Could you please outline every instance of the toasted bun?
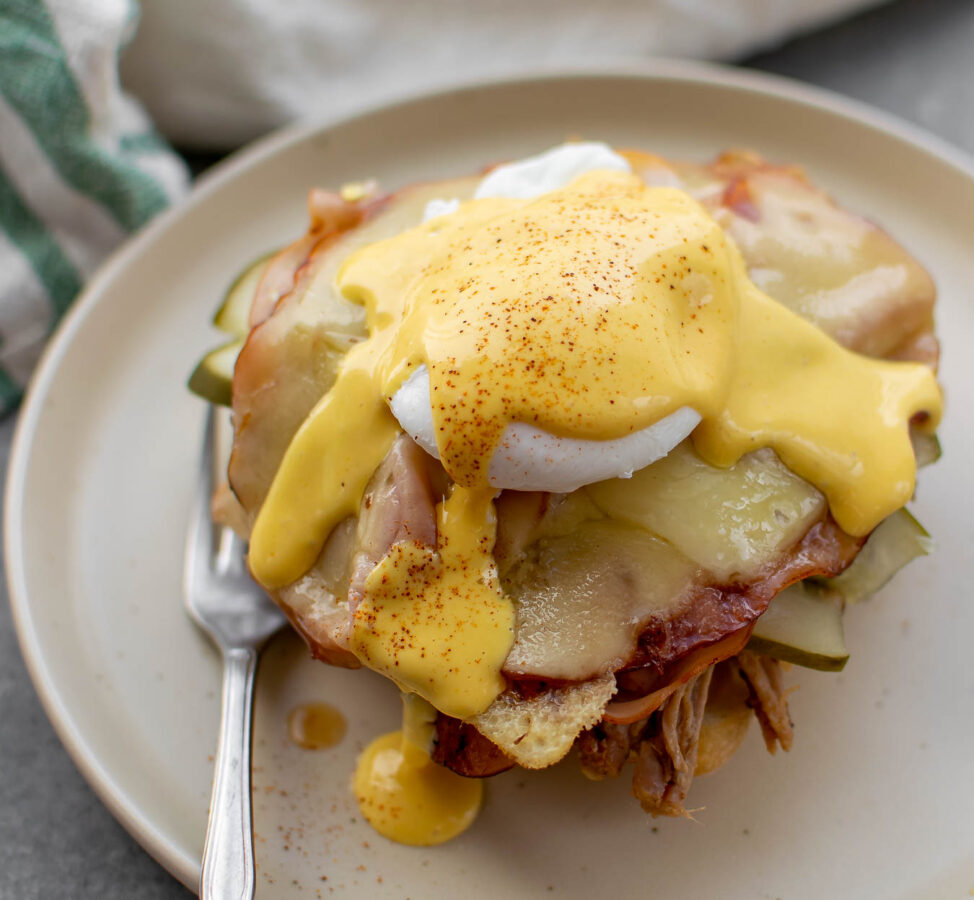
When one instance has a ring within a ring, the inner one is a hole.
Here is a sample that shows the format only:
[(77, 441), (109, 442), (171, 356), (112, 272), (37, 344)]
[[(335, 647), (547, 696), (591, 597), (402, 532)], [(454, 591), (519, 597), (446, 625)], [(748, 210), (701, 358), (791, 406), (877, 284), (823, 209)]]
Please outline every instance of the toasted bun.
[(486, 711), (470, 720), (478, 731), (498, 746), (506, 755), (525, 768), (538, 769), (552, 765), (567, 754), (579, 733), (597, 723), (602, 717), (605, 706), (616, 690), (615, 676), (610, 673), (590, 681), (552, 688), (525, 699), (512, 690), (504, 691)]

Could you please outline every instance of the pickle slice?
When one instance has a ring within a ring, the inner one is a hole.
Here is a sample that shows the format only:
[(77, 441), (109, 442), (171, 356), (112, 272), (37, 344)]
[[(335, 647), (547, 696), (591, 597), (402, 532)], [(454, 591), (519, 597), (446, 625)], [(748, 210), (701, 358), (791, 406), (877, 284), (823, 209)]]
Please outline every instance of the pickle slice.
[(250, 310), (258, 284), (275, 253), (268, 252), (246, 266), (227, 290), (222, 302), (213, 319), (214, 326), (236, 339), (207, 353), (198, 364), (189, 378), (188, 385), (193, 392), (212, 403), (229, 406), (231, 401), (234, 366), (238, 355), (249, 332)]
[(804, 582), (800, 582), (785, 589), (772, 600), (766, 612), (756, 621), (747, 649), (804, 667), (827, 671), (841, 671), (850, 657), (845, 643), (842, 617), (844, 604), (841, 596), (829, 590)]
[(913, 431), (911, 434), (917, 467), (921, 468), (936, 462), (943, 453), (937, 435)]
[(276, 251), (272, 251), (263, 255), (246, 266), (227, 290), (222, 302), (213, 319), (213, 324), (222, 331), (237, 338), (244, 338), (249, 332), (250, 311), (258, 284)]
[(803, 666), (828, 671), (842, 670), (849, 655), (844, 642), (842, 616), (845, 604), (857, 602), (873, 594), (885, 585), (899, 569), (916, 557), (930, 552), (932, 543), (928, 533), (906, 509), (901, 509), (886, 519), (875, 529), (854, 561), (843, 573), (832, 579), (812, 579), (793, 585), (775, 597), (764, 614), (757, 620), (748, 647), (754, 651)]
[(822, 585), (837, 593), (848, 603), (859, 602), (882, 588), (899, 570), (916, 557), (929, 554), (934, 543), (924, 528), (904, 507), (885, 519), (872, 533), (851, 565), (837, 577), (821, 581)]
[(231, 402), (234, 366), (238, 355), (245, 342), (242, 338), (226, 344), (209, 352), (198, 364), (189, 378), (188, 385), (189, 389), (204, 399), (216, 404), (230, 406)]

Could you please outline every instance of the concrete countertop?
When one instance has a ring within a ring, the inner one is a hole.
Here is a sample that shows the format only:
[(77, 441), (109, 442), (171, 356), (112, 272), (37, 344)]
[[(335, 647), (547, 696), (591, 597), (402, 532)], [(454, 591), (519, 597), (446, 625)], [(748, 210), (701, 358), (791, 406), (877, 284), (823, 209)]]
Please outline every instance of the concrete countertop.
[[(5, 596), (0, 604), (0, 900), (145, 898), (149, 900), (190, 896), (188, 892), (156, 863), (127, 834), (89, 789), (58, 741), (33, 691), (13, 633), (5, 588), (0, 588)], [(921, 126), (974, 155), (974, 5), (966, 0), (901, 0), (746, 61), (744, 65), (818, 85), (874, 105)], [(5, 472), (14, 423), (10, 418), (0, 424), (0, 464)]]

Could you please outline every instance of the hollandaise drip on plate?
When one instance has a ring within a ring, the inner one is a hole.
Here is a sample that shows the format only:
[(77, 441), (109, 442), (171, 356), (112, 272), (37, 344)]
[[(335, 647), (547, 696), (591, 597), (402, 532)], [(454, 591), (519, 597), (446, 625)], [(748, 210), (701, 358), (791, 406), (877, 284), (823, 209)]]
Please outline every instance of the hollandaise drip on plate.
[[(499, 489), (568, 491), (584, 484), (644, 468), (689, 435), (699, 456), (714, 466), (731, 466), (746, 453), (769, 446), (790, 469), (823, 492), (835, 521), (850, 535), (865, 535), (912, 496), (916, 468), (909, 433), (911, 421), (931, 430), (939, 420), (942, 396), (926, 365), (876, 360), (850, 352), (753, 285), (735, 245), (705, 209), (681, 189), (647, 186), (615, 153), (588, 151), (579, 165), (552, 164), (533, 190), (524, 187), (524, 166), (499, 188), (489, 175), (474, 200), (440, 205), (430, 221), (353, 253), (338, 273), (337, 288), (366, 309), (369, 337), (348, 350), (335, 382), (292, 439), (253, 528), (249, 560), (256, 578), (271, 590), (295, 582), (313, 565), (333, 528), (358, 510), (367, 483), (403, 429), (440, 460), (455, 486), (438, 507), (436, 548), (401, 540), (374, 569), (352, 619), (351, 649), (360, 660), (452, 717), (467, 719), (483, 711), (506, 686), (501, 671), (514, 637), (514, 607), (501, 591), (493, 561), (494, 498)], [(580, 464), (594, 456), (612, 460), (610, 472)], [(362, 765), (373, 770), (379, 757), (371, 748)]]
[(373, 828), (385, 837), (400, 843), (419, 846), (435, 845), (451, 839), (466, 830), (476, 818), (483, 799), (483, 781), (465, 778), (433, 762), (430, 756), (436, 710), (414, 694), (404, 694), (403, 730), (383, 735), (372, 742), (363, 753), (354, 778), (354, 790), (362, 813)]

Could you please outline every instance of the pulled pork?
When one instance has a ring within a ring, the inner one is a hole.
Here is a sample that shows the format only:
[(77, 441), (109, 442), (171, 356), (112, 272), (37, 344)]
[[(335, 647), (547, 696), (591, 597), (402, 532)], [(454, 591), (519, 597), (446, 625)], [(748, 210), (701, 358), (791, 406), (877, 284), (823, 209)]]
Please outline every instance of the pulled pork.
[[(698, 744), (714, 668), (710, 666), (680, 687), (662, 706), (647, 718), (631, 724), (614, 724), (604, 721), (580, 735), (576, 743), (583, 772), (590, 778), (617, 777), (630, 760), (634, 765), (632, 793), (650, 815), (687, 816), (684, 804), (696, 769)], [(750, 693), (748, 703), (760, 723), (767, 747), (773, 753), (779, 744), (785, 751), (791, 748), (793, 735), (779, 661), (743, 650), (726, 663), (736, 667), (747, 683)]]
[(687, 814), (683, 804), (692, 781), (696, 765), (697, 747), (713, 670), (711, 666), (680, 687), (660, 708), (658, 732), (642, 742), (636, 756), (632, 787), (633, 793), (645, 811), (653, 815), (679, 816)]
[(779, 744), (786, 751), (790, 750), (793, 742), (793, 728), (787, 704), (787, 692), (783, 687), (782, 667), (777, 659), (744, 650), (736, 658), (740, 671), (752, 692), (748, 704), (753, 710), (761, 728), (767, 750), (774, 755)]

